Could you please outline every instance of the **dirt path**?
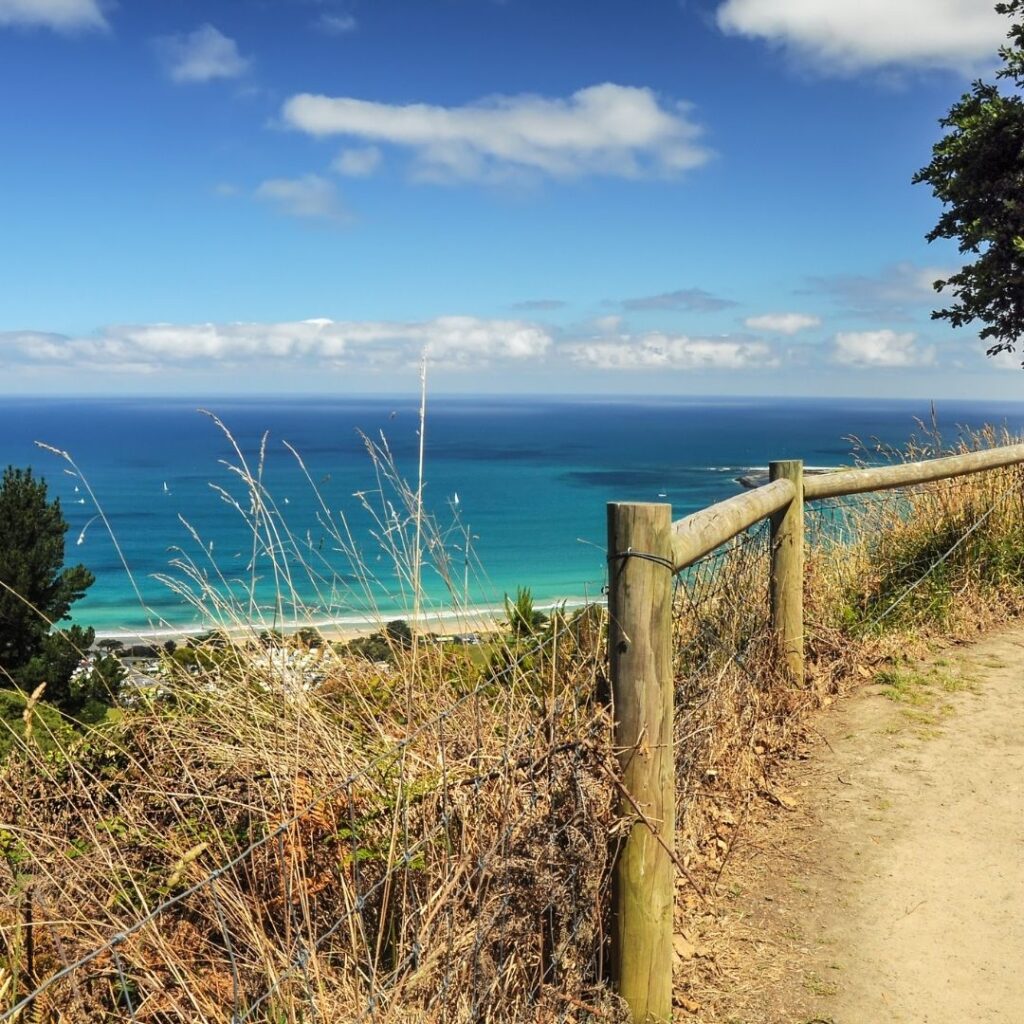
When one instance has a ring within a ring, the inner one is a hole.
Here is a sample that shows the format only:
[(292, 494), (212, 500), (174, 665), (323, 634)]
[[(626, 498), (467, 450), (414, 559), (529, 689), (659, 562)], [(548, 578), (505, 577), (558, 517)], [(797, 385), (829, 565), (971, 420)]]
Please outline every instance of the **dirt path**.
[(764, 979), (761, 986), (737, 973), (739, 998), (704, 1019), (740, 1024), (1021, 1024), (1024, 1020), (1024, 630), (1016, 629), (949, 652), (926, 665), (893, 673), (823, 717), (821, 742), (787, 779), (796, 806), (782, 819), (755, 829), (733, 879), (735, 937)]

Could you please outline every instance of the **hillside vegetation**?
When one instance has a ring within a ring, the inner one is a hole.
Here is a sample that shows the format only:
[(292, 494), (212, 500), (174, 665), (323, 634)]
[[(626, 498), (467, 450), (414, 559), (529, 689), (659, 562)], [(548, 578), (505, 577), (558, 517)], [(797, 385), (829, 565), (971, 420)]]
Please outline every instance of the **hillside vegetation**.
[[(595, 606), (540, 623), (519, 607), (508, 627), (480, 653), (393, 636), (387, 661), (318, 643), (312, 634), (271, 642), (237, 636), (206, 658), (164, 657), (159, 685), (123, 692), (118, 716), (94, 727), (65, 723), (27, 695), (8, 695), (6, 754), (0, 779), (0, 1011), (43, 989), (8, 1020), (190, 1022), (514, 1021), (624, 1019), (608, 978), (610, 866), (628, 814), (623, 810), (605, 670), (603, 610)], [(727, 859), (737, 824), (751, 799), (787, 799), (773, 788), (773, 768), (792, 754), (811, 712), (843, 689), (897, 666), (917, 645), (948, 643), (1024, 611), (1024, 474), (1018, 467), (808, 510), (806, 595), (809, 684), (797, 690), (779, 673), (767, 624), (767, 533), (757, 528), (681, 576), (676, 599), (679, 922), (699, 913)], [(1013, 440), (992, 431), (960, 439), (962, 450)], [(925, 436), (900, 457), (939, 455), (941, 441)], [(412, 530), (416, 494), (399, 486), (396, 502)], [(316, 645), (316, 683), (294, 668)], [(437, 557), (442, 534), (421, 523), (425, 549)], [(413, 580), (417, 569), (401, 544), (393, 550)], [(680, 960), (681, 987), (694, 963)]]

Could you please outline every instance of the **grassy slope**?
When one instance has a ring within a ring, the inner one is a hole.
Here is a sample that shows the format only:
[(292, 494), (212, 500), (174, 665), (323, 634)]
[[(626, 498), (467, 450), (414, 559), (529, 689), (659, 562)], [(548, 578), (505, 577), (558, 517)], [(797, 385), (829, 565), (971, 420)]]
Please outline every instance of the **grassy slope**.
[[(243, 644), (172, 680), (174, 696), (125, 708), (124, 717), (73, 741), (53, 728), (53, 742), (21, 744), (0, 773), (6, 901), (0, 901), (0, 987), (8, 1000), (170, 899), (177, 902), (119, 946), (50, 991), (40, 1005), (79, 1005), (66, 1020), (131, 1019), (146, 1021), (229, 1021), (233, 1009), (249, 1007), (258, 1022), (325, 1020), (352, 1020), (372, 1007), (377, 1020), (589, 1018), (619, 1012), (602, 975), (607, 956), (609, 869), (617, 799), (600, 625), (593, 611), (572, 624), (557, 622), (547, 643), (528, 657), (517, 640), (488, 652), (398, 651), (393, 669), (328, 651), (319, 687), (306, 690), (284, 659)], [(698, 887), (716, 876), (728, 855), (730, 833), (750, 799), (772, 798), (772, 770), (799, 739), (808, 713), (834, 693), (884, 669), (898, 682), (902, 659), (916, 645), (968, 634), (1024, 609), (1024, 513), (1021, 471), (1006, 470), (934, 485), (913, 494), (847, 503), (832, 511), (808, 556), (806, 596), (811, 687), (797, 692), (778, 674), (767, 627), (765, 546), (737, 544), (683, 583), (677, 620), (677, 747), (681, 829), (676, 848)], [(689, 884), (680, 884), (680, 914), (699, 914), (701, 901)], [(188, 889), (240, 855), (239, 864), (192, 894)], [(36, 916), (27, 924), (26, 893)]]

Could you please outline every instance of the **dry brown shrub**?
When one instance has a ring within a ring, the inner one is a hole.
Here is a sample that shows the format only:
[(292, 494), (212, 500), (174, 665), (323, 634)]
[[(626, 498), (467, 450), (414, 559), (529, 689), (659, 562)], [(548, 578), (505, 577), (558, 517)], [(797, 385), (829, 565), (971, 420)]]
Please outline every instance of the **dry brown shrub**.
[(239, 678), (237, 657), (222, 681), (211, 673), (174, 679), (174, 699), (127, 711), (124, 723), (50, 759), (25, 748), (5, 765), (0, 779), (7, 898), (0, 902), (1, 959), (18, 967), (18, 995), (122, 934), (122, 938), (48, 989), (37, 1006), (60, 1004), (64, 1020), (212, 1021), (340, 1020), (546, 1019), (615, 1009), (603, 979), (613, 801), (605, 767), (611, 755), (608, 714), (593, 698), (597, 660), (566, 641), (562, 653), (536, 654), (534, 670), (485, 674), (470, 688), (459, 674), (438, 676), (429, 657), (399, 666), (400, 698), (373, 666), (339, 657), (318, 692), (276, 686), (263, 665), (258, 676)]
[[(29, 742), (0, 771), (0, 878), (0, 1006), (8, 1006), (69, 964), (86, 961), (46, 989), (17, 1020), (185, 1022), (517, 1021), (622, 1018), (608, 984), (609, 876), (619, 818), (600, 621), (593, 609), (574, 623), (558, 618), (546, 643), (497, 645), (487, 669), (456, 653), (418, 646), (388, 667), (331, 653), (312, 690), (257, 645), (239, 640), (198, 674), (174, 676), (164, 697), (125, 709), (124, 720), (50, 756)], [(813, 712), (886, 662), (928, 642), (949, 642), (1024, 609), (1024, 514), (1021, 470), (995, 471), (812, 513), (805, 591), (809, 685), (798, 689), (779, 671), (767, 608), (768, 538), (762, 526), (682, 575), (675, 599), (676, 725), (679, 808), (679, 932), (714, 947), (716, 888), (755, 802), (789, 800), (776, 784), (776, 766), (799, 750)], [(716, 969), (712, 952), (680, 957), (680, 990)], [(964, 450), (1009, 440), (990, 432), (961, 439)], [(907, 458), (938, 454), (932, 442), (910, 446)], [(399, 532), (395, 555), (409, 545)]]

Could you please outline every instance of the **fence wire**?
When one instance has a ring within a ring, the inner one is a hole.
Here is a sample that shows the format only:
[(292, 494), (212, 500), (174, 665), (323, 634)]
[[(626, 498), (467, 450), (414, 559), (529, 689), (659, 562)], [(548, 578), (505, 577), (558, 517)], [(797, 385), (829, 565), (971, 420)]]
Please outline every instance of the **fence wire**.
[(1024, 468), (1009, 467), (907, 488), (809, 502), (805, 507), (804, 623), (807, 682), (801, 689), (785, 676), (772, 630), (769, 585), (772, 545), (769, 523), (764, 520), (697, 562), (677, 577), (673, 620), (676, 702), (675, 728), (681, 855), (695, 865), (705, 861), (717, 878), (733, 838), (713, 819), (716, 802), (736, 809), (757, 791), (769, 788), (765, 773), (775, 751), (787, 751), (807, 709), (844, 678), (861, 651), (884, 657), (884, 634), (948, 634), (998, 613), (1024, 613)]
[(890, 626), (908, 628), (955, 621), (963, 603), (997, 596), (1002, 589), (1011, 603), (1016, 600), (1012, 593), (1024, 579), (1024, 471), (1017, 465), (912, 487), (813, 502), (806, 509), (807, 554), (808, 560), (807, 628), (810, 640), (840, 628), (859, 635)]
[[(130, 728), (100, 732), (72, 751), (26, 747), (0, 771), (0, 866), (7, 896), (0, 898), (0, 1021), (256, 1024), (622, 1019), (623, 1010), (608, 986), (610, 873), (620, 822), (604, 671), (603, 612), (590, 606), (528, 637), (494, 645), (483, 667), (428, 651), (401, 672), (337, 663), (313, 693), (273, 674), (271, 658), (257, 674), (230, 657), (216, 665), (215, 684), (174, 690)], [(806, 629), (811, 656), (871, 630), (940, 621), (983, 591), (1018, 602), (1024, 589), (1024, 472), (1015, 467), (898, 491), (811, 503), (807, 508)], [(809, 697), (781, 677), (769, 607), (770, 528), (763, 521), (677, 575), (672, 598), (681, 865), (705, 862), (720, 875), (731, 848), (715, 831), (703, 846), (691, 834), (699, 822), (686, 812), (698, 791), (764, 783), (762, 757), (786, 744), (788, 722)]]
[(677, 576), (673, 602), (673, 641), (675, 676), (675, 730), (679, 816), (684, 832), (687, 828), (689, 804), (696, 792), (720, 771), (720, 764), (746, 745), (754, 725), (755, 703), (749, 697), (762, 691), (771, 640), (768, 589), (771, 541), (769, 524), (765, 520), (704, 557)]
[[(0, 1021), (246, 1022), (439, 1020), (464, 1021), (574, 1020), (621, 1013), (607, 985), (609, 883), (615, 795), (607, 708), (594, 696), (603, 686), (602, 611), (594, 606), (556, 618), (542, 634), (497, 646), (472, 685), (455, 683), (442, 708), (394, 674), (371, 683), (373, 671), (333, 694), (288, 693), (262, 684), (192, 693), (105, 749), (72, 757), (11, 762), (0, 789), (1, 838), (10, 895), (0, 906)], [(383, 719), (374, 703), (401, 709)]]

